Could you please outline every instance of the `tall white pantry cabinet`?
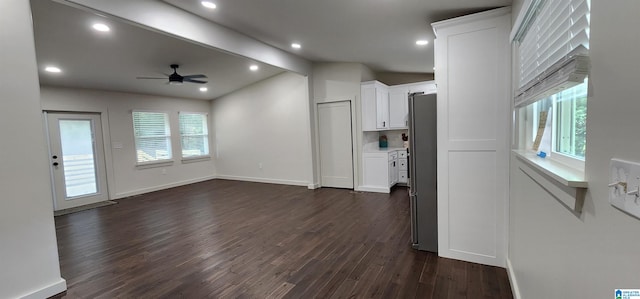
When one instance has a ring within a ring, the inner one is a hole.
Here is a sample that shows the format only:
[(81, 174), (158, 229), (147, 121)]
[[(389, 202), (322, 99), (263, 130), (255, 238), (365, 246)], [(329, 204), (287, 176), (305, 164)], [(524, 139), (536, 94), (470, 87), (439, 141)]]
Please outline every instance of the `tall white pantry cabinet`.
[(438, 89), (437, 111), (438, 157), (437, 175), (438, 179), (438, 250), (440, 256), (490, 265), (505, 267), (508, 211), (509, 165), (511, 81), (511, 55), (509, 37), (511, 23), (510, 6), (443, 21), (432, 24), (436, 34), (435, 51), (436, 82)]

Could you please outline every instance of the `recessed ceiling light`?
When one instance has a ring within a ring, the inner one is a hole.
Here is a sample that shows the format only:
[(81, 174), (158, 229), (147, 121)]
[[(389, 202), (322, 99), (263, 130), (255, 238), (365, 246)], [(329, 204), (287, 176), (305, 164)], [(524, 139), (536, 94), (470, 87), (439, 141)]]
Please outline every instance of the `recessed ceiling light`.
[(53, 66), (47, 66), (46, 68), (45, 66), (45, 71), (53, 73), (60, 73), (61, 71), (61, 69), (57, 67)]
[(417, 40), (416, 43), (416, 45), (421, 45), (419, 46), (427, 45), (429, 42), (426, 40)]
[(201, 1), (201, 4), (205, 7), (211, 9), (216, 9), (217, 5), (212, 2), (208, 1)]
[(301, 47), (302, 46), (298, 43), (293, 43), (292, 42), (291, 47), (295, 49), (300, 49)]
[(94, 30), (102, 32), (106, 32), (110, 31), (110, 28), (106, 25), (101, 23), (97, 23), (92, 26), (92, 27)]
[(256, 65), (251, 65), (249, 69), (252, 71), (256, 71), (260, 68)]
[(206, 87), (201, 87), (198, 89), (202, 92), (205, 92), (209, 89)]

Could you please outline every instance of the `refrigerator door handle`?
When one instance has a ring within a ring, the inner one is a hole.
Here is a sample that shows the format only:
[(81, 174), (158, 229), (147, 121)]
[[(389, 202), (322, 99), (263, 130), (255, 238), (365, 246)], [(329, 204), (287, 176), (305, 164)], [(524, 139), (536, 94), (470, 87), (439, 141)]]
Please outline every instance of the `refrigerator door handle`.
[(415, 138), (416, 140), (415, 131), (415, 127), (414, 123), (415, 117), (415, 108), (414, 104), (415, 98), (414, 94), (410, 94), (408, 98), (409, 106), (409, 121), (408, 119), (409, 127), (409, 176), (409, 181), (410, 195), (413, 194), (414, 195), (417, 193), (418, 189), (415, 172), (416, 172), (416, 164), (415, 160), (416, 156), (416, 149)]

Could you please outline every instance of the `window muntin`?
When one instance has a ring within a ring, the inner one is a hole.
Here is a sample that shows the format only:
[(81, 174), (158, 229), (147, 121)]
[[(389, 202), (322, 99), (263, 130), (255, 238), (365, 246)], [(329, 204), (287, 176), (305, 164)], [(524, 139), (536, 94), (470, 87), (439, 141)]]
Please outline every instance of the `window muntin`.
[(172, 160), (171, 139), (168, 113), (163, 112), (133, 111), (133, 122), (136, 153), (136, 162), (140, 164)]
[(195, 158), (209, 155), (209, 140), (208, 135), (207, 114), (201, 113), (193, 113), (181, 112), (179, 115), (180, 130), (182, 151), (182, 158)]

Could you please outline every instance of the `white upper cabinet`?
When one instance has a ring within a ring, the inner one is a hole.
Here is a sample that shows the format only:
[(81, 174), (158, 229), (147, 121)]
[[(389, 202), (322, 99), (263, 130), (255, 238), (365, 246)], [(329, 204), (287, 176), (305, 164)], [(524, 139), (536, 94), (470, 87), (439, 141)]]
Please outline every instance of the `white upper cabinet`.
[(399, 86), (395, 87), (389, 87), (389, 111), (390, 121), (389, 119), (391, 129), (402, 129), (407, 128), (408, 124), (408, 95), (409, 91), (406, 86)]
[(361, 103), (362, 109), (362, 131), (376, 131), (389, 129), (389, 95), (387, 86), (377, 81), (362, 82), (361, 89), (361, 95), (362, 99)]
[(434, 81), (426, 81), (422, 82), (391, 86), (389, 88), (389, 117), (390, 129), (406, 129), (408, 126), (408, 97), (409, 93), (422, 92), (426, 94), (436, 92), (436, 86)]

